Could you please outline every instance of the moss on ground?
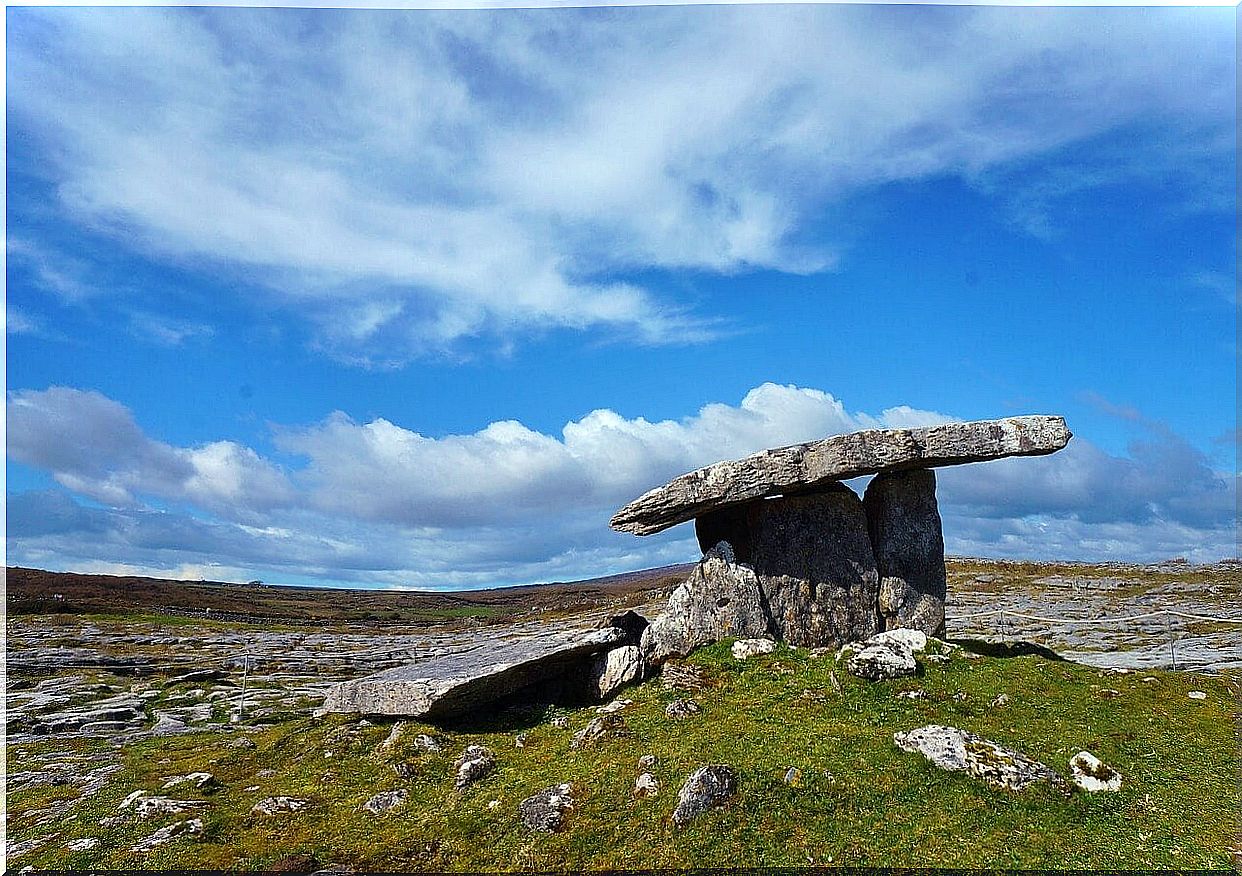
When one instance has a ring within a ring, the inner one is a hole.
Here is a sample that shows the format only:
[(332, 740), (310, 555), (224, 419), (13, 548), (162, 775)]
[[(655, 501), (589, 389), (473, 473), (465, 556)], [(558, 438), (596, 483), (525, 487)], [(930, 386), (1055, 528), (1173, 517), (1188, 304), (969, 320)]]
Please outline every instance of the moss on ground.
[[(572, 734), (594, 717), (593, 709), (531, 708), (441, 727), (411, 723), (395, 746), (378, 753), (392, 723), (302, 716), (246, 732), (256, 748), (233, 747), (240, 734), (202, 733), (134, 741), (120, 748), (123, 769), (96, 795), (71, 806), (72, 787), (47, 787), (9, 794), (9, 842), (58, 833), (58, 837), (11, 865), (82, 869), (126, 868), (267, 869), (296, 860), (377, 870), (557, 870), (820, 865), (907, 867), (1127, 869), (1230, 869), (1240, 803), (1235, 723), (1240, 678), (1163, 672), (1113, 674), (1039, 655), (972, 657), (954, 650), (944, 665), (924, 659), (919, 677), (872, 684), (846, 675), (829, 657), (788, 649), (739, 663), (723, 642), (690, 657), (709, 683), (693, 695), (703, 712), (682, 720), (665, 717), (665, 704), (686, 695), (654, 680), (626, 691), (625, 734), (581, 750), (571, 748)], [(944, 772), (894, 746), (892, 733), (931, 723), (955, 725), (1017, 749), (1068, 776), (1068, 759), (1085, 748), (1122, 773), (1120, 792), (1094, 795), (1039, 786), (1018, 793), (994, 789), (964, 774)], [(175, 787), (169, 796), (208, 801), (199, 812), (144, 821), (131, 814), (101, 828), (132, 790), (158, 791), (168, 775), (212, 771), (224, 787), (206, 796)], [(707, 763), (730, 763), (739, 773), (738, 795), (680, 830), (670, 820), (678, 788), (692, 770)], [(523, 798), (560, 781), (574, 783), (578, 802), (562, 832), (533, 834), (522, 825), (516, 809)], [(453, 788), (452, 759), (472, 742), (497, 753), (498, 770), (460, 793)], [(206, 831), (143, 854), (127, 849), (165, 823), (202, 816)], [(9, 770), (22, 769), (30, 748), (83, 753), (108, 751), (98, 740), (60, 741), (9, 747)], [(249, 814), (254, 803), (273, 794), (307, 798), (305, 811), (268, 818)], [(656, 755), (660, 795), (636, 800), (632, 794), (641, 754)], [(360, 809), (371, 794), (399, 788), (410, 795), (402, 806), (378, 817)], [(442, 753), (420, 752), (412, 742), (421, 731), (445, 740)], [(91, 851), (67, 852), (65, 842), (90, 835), (103, 841)], [(64, 814), (36, 827), (26, 812), (53, 807)], [(790, 766), (802, 772), (795, 786), (782, 780)], [(915, 687), (927, 692), (921, 700), (896, 696)], [(549, 722), (557, 714), (569, 718), (565, 728)], [(1188, 699), (1189, 690), (1205, 691), (1205, 700)]]

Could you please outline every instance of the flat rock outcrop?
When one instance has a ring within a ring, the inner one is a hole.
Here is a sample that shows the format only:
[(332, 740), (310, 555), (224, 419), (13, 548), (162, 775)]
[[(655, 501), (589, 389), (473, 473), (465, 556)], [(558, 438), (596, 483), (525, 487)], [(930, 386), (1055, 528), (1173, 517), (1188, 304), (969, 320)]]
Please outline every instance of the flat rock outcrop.
[(770, 496), (807, 491), (832, 482), (885, 471), (953, 465), (1017, 456), (1045, 455), (1065, 447), (1071, 436), (1062, 417), (1053, 416), (1025, 416), (1006, 419), (955, 423), (917, 429), (868, 430), (766, 451), (739, 460), (719, 462), (679, 477), (665, 485), (649, 491), (620, 509), (611, 520), (613, 529), (645, 536), (715, 511)]
[(553, 631), (539, 637), (517, 639), (396, 668), (338, 684), (330, 690), (323, 706), (326, 711), (438, 719), (468, 713), (544, 680), (583, 674), (583, 660), (626, 643), (627, 633), (616, 626), (590, 631)]

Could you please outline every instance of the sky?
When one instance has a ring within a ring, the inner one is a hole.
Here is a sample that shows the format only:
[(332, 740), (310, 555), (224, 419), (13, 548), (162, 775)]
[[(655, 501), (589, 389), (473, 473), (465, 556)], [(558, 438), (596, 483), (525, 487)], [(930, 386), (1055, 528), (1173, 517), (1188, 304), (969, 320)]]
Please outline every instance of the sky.
[(582, 578), (698, 559), (691, 523), (645, 538), (610, 531), (606, 521), (621, 504), (685, 471), (762, 449), (850, 431), (1041, 413), (1064, 415), (1075, 437), (1059, 454), (940, 469), (937, 490), (950, 555), (1096, 561), (1217, 560), (1237, 552), (1236, 8), (735, 6), (423, 11), (203, 8), (8, 8), (6, 42), (6, 563), (58, 570), (340, 586), (451, 589)]

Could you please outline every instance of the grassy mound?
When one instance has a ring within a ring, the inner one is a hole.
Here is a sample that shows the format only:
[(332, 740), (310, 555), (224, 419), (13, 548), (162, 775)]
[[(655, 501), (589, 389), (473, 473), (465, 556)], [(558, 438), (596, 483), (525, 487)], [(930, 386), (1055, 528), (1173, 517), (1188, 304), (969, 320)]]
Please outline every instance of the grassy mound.
[[(831, 657), (782, 647), (773, 654), (737, 662), (725, 642), (698, 652), (685, 662), (703, 676), (703, 689), (687, 693), (654, 680), (624, 692), (623, 734), (576, 750), (571, 736), (595, 716), (594, 709), (529, 708), (443, 728), (410, 723), (394, 745), (378, 751), (393, 725), (342, 717), (296, 717), (246, 733), (254, 749), (235, 747), (239, 734), (196, 734), (131, 742), (123, 747), (123, 767), (105, 789), (39, 829), (21, 827), (23, 811), (54, 808), (73, 795), (65, 788), (47, 787), (10, 794), (10, 843), (56, 833), (55, 839), (9, 863), (53, 868), (258, 869), (342, 865), (371, 870), (557, 870), (808, 865), (985, 868), (1229, 869), (1234, 861), (1240, 798), (1235, 724), (1239, 678), (1163, 672), (1112, 674), (1014, 648), (981, 655), (951, 649), (944, 664), (921, 657), (920, 676), (876, 684), (852, 678)], [(1121, 791), (1094, 795), (1038, 786), (1019, 793), (994, 789), (965, 774), (944, 772), (893, 745), (893, 732), (932, 723), (961, 727), (1021, 751), (1068, 775), (1068, 759), (1085, 748), (1122, 773)], [(739, 774), (738, 793), (729, 803), (678, 829), (670, 818), (681, 783), (694, 769), (708, 763), (730, 763)], [(572, 782), (578, 801), (561, 833), (532, 833), (518, 818), (518, 803), (548, 785)], [(196, 812), (144, 820), (117, 808), (136, 789), (209, 802)], [(497, 755), (496, 771), (462, 791), (453, 790), (453, 760), (468, 743), (489, 746)], [(205, 830), (142, 854), (128, 849), (163, 824), (201, 816)], [(166, 776), (211, 771), (224, 787), (208, 796), (178, 788), (159, 791)], [(309, 799), (306, 809), (267, 818), (249, 813), (255, 802), (275, 794)], [(642, 754), (657, 756), (658, 797), (636, 800), (632, 792)], [(378, 817), (361, 810), (372, 794), (401, 788), (409, 795), (402, 805)], [(665, 704), (690, 695), (703, 711), (680, 720), (665, 717)], [(442, 753), (421, 752), (412, 741), (417, 733), (431, 733), (445, 742)], [(60, 740), (33, 744), (80, 751), (102, 742)], [(102, 840), (94, 849), (71, 853), (64, 845), (85, 836)], [(919, 688), (923, 699), (897, 696)]]

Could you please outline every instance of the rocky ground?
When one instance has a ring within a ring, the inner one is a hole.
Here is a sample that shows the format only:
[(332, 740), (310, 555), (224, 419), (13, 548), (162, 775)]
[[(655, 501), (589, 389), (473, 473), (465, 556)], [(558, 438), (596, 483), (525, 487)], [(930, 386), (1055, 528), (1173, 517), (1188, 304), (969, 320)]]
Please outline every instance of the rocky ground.
[[(604, 612), (597, 603), (586, 613), (536, 616), (499, 626), (459, 622), (410, 630), (343, 624), (312, 629), (219, 623), (179, 617), (120, 618), (94, 615), (10, 615), (7, 621), (6, 725), (9, 793), (55, 788), (58, 804), (11, 811), (9, 858), (20, 863), (21, 857), (57, 840), (53, 826), (104, 788), (121, 768), (125, 747), (156, 738), (213, 731), (241, 746), (250, 734), (285, 721), (303, 718), (321, 705), (326, 689), (337, 681), (454, 652), (488, 648), (500, 640), (539, 635), (552, 627), (593, 626)], [(1242, 621), (1242, 566), (1229, 562), (1206, 567), (1175, 564), (1156, 567), (1046, 565), (950, 560), (948, 638), (1035, 642), (1065, 657), (1101, 668), (1172, 668), (1211, 672), (1242, 665), (1242, 627), (1225, 621)], [(107, 744), (86, 749), (74, 742), (103, 739)], [(185, 818), (182, 830), (194, 831), (193, 819)], [(634, 604), (630, 591), (618, 603)]]

